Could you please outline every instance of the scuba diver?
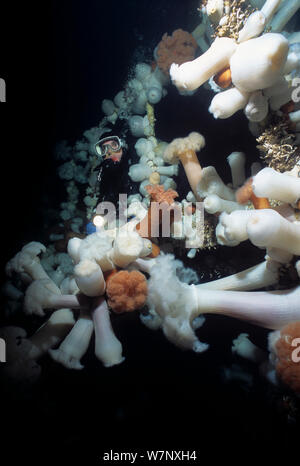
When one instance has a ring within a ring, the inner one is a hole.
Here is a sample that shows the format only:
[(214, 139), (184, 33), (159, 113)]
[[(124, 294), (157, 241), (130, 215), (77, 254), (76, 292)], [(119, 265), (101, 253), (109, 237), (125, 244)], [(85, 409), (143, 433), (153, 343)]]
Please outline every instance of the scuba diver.
[(128, 161), (124, 156), (124, 151), (127, 147), (125, 141), (121, 140), (118, 136), (108, 136), (99, 140), (95, 145), (95, 151), (97, 155), (101, 157), (100, 168), (98, 176), (100, 200), (103, 201), (108, 201), (113, 202), (117, 209), (118, 205), (119, 193), (127, 193), (129, 188), (128, 165)]

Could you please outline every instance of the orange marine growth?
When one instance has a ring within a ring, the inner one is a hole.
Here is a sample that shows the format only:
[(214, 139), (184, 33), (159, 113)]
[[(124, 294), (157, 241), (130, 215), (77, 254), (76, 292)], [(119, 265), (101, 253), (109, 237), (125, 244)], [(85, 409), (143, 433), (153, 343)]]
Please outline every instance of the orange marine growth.
[(125, 270), (121, 270), (112, 276), (108, 281), (106, 291), (108, 298), (108, 303), (111, 309), (116, 313), (131, 312), (142, 307), (146, 302), (148, 291), (146, 277), (140, 272), (135, 270), (130, 272)]
[(157, 62), (158, 66), (165, 74), (169, 76), (169, 69), (172, 63), (180, 65), (195, 58), (195, 52), (197, 47), (197, 43), (193, 36), (189, 33), (181, 29), (176, 29), (170, 37), (166, 32), (163, 36), (161, 41), (158, 45), (157, 50)]
[(217, 85), (223, 89), (225, 89), (229, 87), (232, 83), (231, 76), (231, 72), (229, 67), (227, 68), (222, 70), (214, 76), (213, 80), (214, 80)]
[(281, 381), (295, 392), (300, 394), (300, 351), (296, 349), (300, 344), (299, 340), (300, 338), (300, 322), (294, 322), (287, 325), (281, 330), (280, 337), (275, 345), (277, 356), (276, 372)]
[(136, 227), (136, 231), (140, 234), (139, 235), (145, 238), (151, 238), (151, 233), (157, 231), (157, 222), (161, 222), (161, 212), (159, 211), (160, 207), (159, 204), (166, 203), (170, 206), (174, 203), (174, 199), (178, 197), (178, 193), (171, 189), (165, 190), (163, 185), (149, 185), (145, 187), (145, 188), (151, 197), (151, 203), (148, 209), (147, 214)]
[(160, 249), (158, 245), (153, 242), (151, 243), (152, 245), (152, 250), (151, 254), (150, 254), (146, 257), (151, 258), (156, 258), (160, 253)]
[(153, 186), (149, 185), (145, 187), (145, 188), (150, 195), (151, 196), (151, 200), (159, 203), (163, 202), (167, 202), (169, 205), (173, 204), (175, 198), (179, 196), (177, 192), (169, 188), (166, 192), (163, 185), (157, 185)]
[(236, 192), (235, 197), (236, 195), (236, 199), (239, 204), (246, 204), (250, 200), (253, 204), (255, 209), (267, 209), (271, 208), (270, 204), (268, 199), (266, 198), (257, 197), (254, 193), (252, 187), (252, 178), (249, 178)]

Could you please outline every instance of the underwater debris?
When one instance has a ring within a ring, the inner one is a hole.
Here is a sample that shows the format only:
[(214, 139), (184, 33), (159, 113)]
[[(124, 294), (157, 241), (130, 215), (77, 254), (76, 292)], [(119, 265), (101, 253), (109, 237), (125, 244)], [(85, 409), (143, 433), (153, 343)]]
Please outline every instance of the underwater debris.
[(204, 228), (203, 237), (203, 244), (201, 248), (199, 249), (215, 249), (217, 246), (216, 231), (215, 233), (216, 224), (216, 220), (214, 216), (212, 215), (206, 214), (205, 216), (203, 228)]
[(239, 35), (240, 30), (242, 29), (246, 20), (255, 10), (246, 0), (225, 0), (224, 2), (226, 15), (223, 22), (215, 27), (215, 37), (229, 37), (237, 40)]
[(295, 145), (296, 135), (291, 132), (290, 126), (287, 120), (273, 116), (275, 121), (268, 126), (257, 139), (258, 144), (257, 147), (260, 153), (260, 158), (270, 167), (281, 172), (288, 171), (292, 169), (300, 159), (300, 151), (299, 147)]

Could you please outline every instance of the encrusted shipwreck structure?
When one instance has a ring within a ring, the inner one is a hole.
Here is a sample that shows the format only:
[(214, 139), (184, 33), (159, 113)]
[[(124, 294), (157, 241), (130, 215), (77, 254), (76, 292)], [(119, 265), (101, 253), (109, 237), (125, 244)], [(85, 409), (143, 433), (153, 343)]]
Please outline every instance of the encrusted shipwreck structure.
[[(57, 155), (62, 161), (58, 174), (66, 185), (67, 199), (61, 205), (59, 228), (51, 233), (47, 246), (35, 241), (25, 245), (6, 265), (8, 280), (3, 290), (8, 298), (7, 315), (22, 309), (29, 318), (34, 314), (44, 318), (44, 325), (30, 336), (21, 328), (8, 326), (0, 329), (0, 334), (7, 342), (9, 359), (3, 370), (7, 377), (36, 379), (41, 369), (37, 362), (46, 352), (57, 362), (71, 369), (82, 369), (81, 360), (95, 331), (95, 355), (106, 367), (122, 363), (126, 351), (114, 333), (110, 319), (111, 313), (141, 312), (141, 322), (154, 330), (161, 329), (169, 340), (180, 348), (200, 353), (209, 349), (210, 341), (200, 342), (195, 330), (203, 324), (205, 314), (223, 314), (269, 329), (269, 353), (258, 351), (245, 333), (233, 342), (233, 351), (260, 364), (264, 373), (272, 383), (288, 385), (296, 394), (300, 394), (300, 365), (297, 351), (300, 335), (300, 218), (300, 166), (299, 161), (300, 107), (293, 97), (300, 78), (300, 33), (289, 29), (289, 21), (300, 6), (299, 2), (287, 0), (245, 1), (208, 0), (200, 5), (201, 24), (192, 32), (177, 30), (170, 36), (164, 34), (154, 53), (154, 63), (138, 63), (123, 89), (111, 100), (106, 98), (102, 104), (104, 116), (99, 125), (91, 129), (71, 148), (65, 143), (58, 146)], [(231, 173), (231, 183), (225, 184), (214, 167), (201, 165), (201, 153), (206, 136), (194, 131), (168, 142), (155, 137), (155, 105), (167, 95), (169, 86), (176, 85), (184, 100), (206, 82), (215, 93), (208, 110), (215, 118), (226, 119), (240, 110), (249, 121), (249, 128), (258, 143), (258, 161), (252, 165), (250, 174), (245, 172), (246, 154), (236, 151), (226, 157)], [(197, 260), (198, 251), (204, 248), (235, 247), (247, 240), (266, 252), (264, 261), (239, 273), (206, 283), (198, 283), (196, 272), (186, 267), (174, 254), (179, 243), (187, 257)], [(114, 194), (129, 194), (121, 216), (119, 202), (119, 218), (107, 215), (99, 197), (106, 170), (122, 167), (122, 154), (127, 148), (125, 140), (127, 130), (135, 140), (135, 163), (131, 163), (126, 177), (131, 190)], [(179, 168), (183, 169), (191, 190), (183, 197), (176, 192)], [(279, 286), (282, 270), (293, 269), (294, 280), (288, 278), (286, 289)], [(126, 130), (117, 137), (112, 135), (115, 122), (121, 122)]]

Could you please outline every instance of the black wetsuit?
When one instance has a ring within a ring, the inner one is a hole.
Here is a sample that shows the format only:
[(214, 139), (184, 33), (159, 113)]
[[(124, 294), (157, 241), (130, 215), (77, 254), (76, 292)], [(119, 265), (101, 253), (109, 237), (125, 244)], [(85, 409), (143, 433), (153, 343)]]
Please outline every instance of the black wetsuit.
[(108, 201), (113, 203), (117, 209), (117, 205), (119, 198), (119, 194), (127, 194), (130, 180), (128, 174), (128, 163), (126, 151), (122, 156), (120, 162), (115, 162), (109, 158), (104, 160), (101, 165), (101, 174), (99, 184), (99, 193), (100, 191), (99, 201)]

